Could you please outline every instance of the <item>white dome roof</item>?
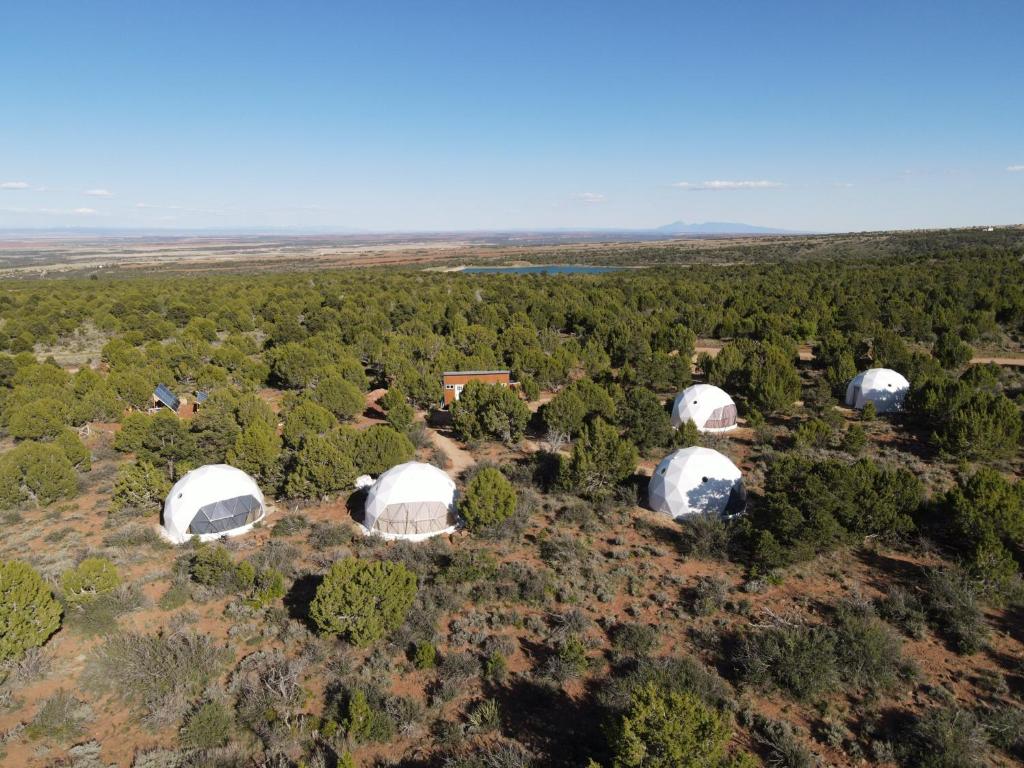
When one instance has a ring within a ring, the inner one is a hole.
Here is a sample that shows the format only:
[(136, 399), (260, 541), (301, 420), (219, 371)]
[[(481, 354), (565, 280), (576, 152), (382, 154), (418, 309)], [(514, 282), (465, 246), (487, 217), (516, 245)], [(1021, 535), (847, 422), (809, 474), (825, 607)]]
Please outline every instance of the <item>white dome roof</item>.
[(693, 514), (731, 514), (741, 512), (746, 501), (741, 472), (727, 457), (716, 451), (701, 447), (690, 447), (673, 452), (664, 458), (655, 469), (650, 482), (648, 493), (650, 506), (654, 510), (678, 518)]
[(697, 384), (687, 388), (676, 396), (672, 409), (671, 420), (674, 427), (679, 428), (685, 421), (692, 421), (701, 432), (724, 432), (735, 428), (737, 413), (734, 401), (724, 390), (709, 384)]
[(455, 510), (456, 485), (447, 474), (435, 466), (420, 462), (408, 462), (396, 466), (383, 473), (370, 488), (365, 503), (364, 526), (367, 530), (390, 538), (421, 539), (454, 530), (457, 520)]
[(878, 413), (902, 410), (903, 402), (910, 387), (908, 380), (901, 374), (893, 370), (885, 368), (873, 368), (858, 374), (849, 382), (846, 393), (845, 403), (852, 408), (861, 409), (869, 402), (873, 402)]
[(174, 543), (185, 543), (195, 534), (202, 540), (211, 540), (226, 535), (235, 535), (246, 532), (265, 515), (264, 497), (254, 479), (240, 469), (223, 464), (202, 466), (187, 473), (174, 484), (164, 503), (163, 528), (165, 536)]

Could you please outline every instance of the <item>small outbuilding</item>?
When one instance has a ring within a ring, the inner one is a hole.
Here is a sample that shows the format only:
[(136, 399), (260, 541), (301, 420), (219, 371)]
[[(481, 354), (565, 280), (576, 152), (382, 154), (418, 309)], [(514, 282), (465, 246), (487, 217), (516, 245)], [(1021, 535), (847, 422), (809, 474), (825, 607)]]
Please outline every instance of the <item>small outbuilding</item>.
[(176, 544), (186, 543), (193, 535), (204, 541), (246, 533), (266, 516), (264, 497), (256, 481), (244, 471), (224, 464), (202, 466), (185, 474), (172, 488), (164, 504), (162, 532), (167, 539)]
[(370, 488), (365, 501), (363, 526), (368, 533), (381, 535), (386, 538), (416, 541), (455, 531), (458, 521), (455, 505), (456, 485), (447, 474), (433, 465), (414, 461), (395, 466), (380, 475)]
[(677, 395), (673, 404), (671, 420), (674, 427), (678, 428), (688, 421), (693, 422), (700, 432), (725, 432), (737, 428), (737, 408), (735, 403), (725, 391), (716, 386), (708, 384), (697, 384), (687, 388)]
[(696, 514), (731, 516), (743, 512), (746, 504), (746, 492), (743, 485), (741, 472), (726, 456), (714, 450), (696, 446), (675, 451), (664, 458), (655, 469), (649, 484), (648, 495), (650, 507), (655, 511), (663, 513), (677, 519)]
[(857, 374), (848, 384), (845, 400), (847, 406), (860, 410), (869, 402), (873, 403), (877, 412), (882, 413), (902, 410), (904, 401), (910, 387), (908, 380), (902, 374), (887, 368), (874, 368)]
[(496, 385), (513, 388), (518, 388), (518, 383), (513, 381), (509, 370), (469, 370), (467, 371), (447, 371), (442, 373), (442, 379), (443, 397), (441, 407), (448, 408), (454, 402), (460, 399), (462, 391), (469, 382), (474, 381), (488, 385)]

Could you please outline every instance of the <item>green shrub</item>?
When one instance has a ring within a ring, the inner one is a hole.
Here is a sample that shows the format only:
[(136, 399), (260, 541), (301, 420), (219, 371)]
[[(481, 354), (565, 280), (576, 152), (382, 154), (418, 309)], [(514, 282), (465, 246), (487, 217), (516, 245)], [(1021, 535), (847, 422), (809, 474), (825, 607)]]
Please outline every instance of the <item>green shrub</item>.
[(120, 577), (116, 567), (111, 561), (105, 558), (94, 557), (85, 559), (77, 566), (64, 572), (61, 578), (61, 583), (65, 597), (69, 603), (73, 604), (91, 601), (101, 594), (115, 589), (120, 583)]
[(674, 435), (669, 415), (658, 396), (646, 388), (638, 387), (630, 390), (626, 397), (624, 407), (620, 416), (620, 424), (624, 427), (627, 438), (636, 445), (639, 451), (644, 453), (656, 447), (668, 447), (672, 442)]
[(282, 598), (286, 593), (284, 575), (279, 571), (272, 568), (256, 571), (251, 592), (246, 601), (249, 606), (261, 610), (275, 600)]
[(353, 383), (345, 379), (338, 373), (331, 372), (319, 380), (312, 392), (312, 397), (314, 401), (328, 410), (338, 419), (344, 421), (350, 421), (363, 412), (365, 405), (365, 399), (363, 391)]
[(665, 692), (653, 684), (647, 684), (634, 691), (627, 710), (618, 721), (608, 729), (608, 738), (613, 756), (612, 768), (716, 768), (730, 764), (725, 750), (732, 734), (726, 720), (691, 693)]
[(234, 716), (231, 710), (218, 700), (212, 700), (204, 703), (189, 714), (181, 730), (180, 739), (183, 746), (198, 749), (212, 749), (226, 744), (231, 738), (231, 734), (234, 727)]
[(159, 510), (170, 490), (170, 485), (165, 472), (144, 461), (134, 463), (124, 464), (118, 467), (112, 496), (111, 511), (118, 512), (126, 509), (141, 512), (149, 512)]
[(357, 434), (353, 451), (354, 461), (359, 472), (372, 475), (378, 475), (394, 466), (411, 460), (415, 454), (415, 448), (406, 434), (397, 431), (389, 426), (376, 425)]
[(921, 505), (923, 494), (921, 482), (908, 470), (885, 468), (865, 458), (852, 463), (835, 460), (816, 461), (807, 457), (789, 454), (772, 461), (766, 477), (764, 500), (736, 526), (748, 539), (751, 562), (762, 570), (768, 570), (806, 559), (845, 543), (853, 543), (871, 534), (894, 538), (905, 535), (914, 529), (913, 516)]
[(1024, 484), (1010, 481), (993, 469), (981, 468), (976, 474), (959, 482), (946, 496), (940, 508), (945, 514), (951, 544), (962, 554), (965, 565), (986, 596), (997, 601), (1017, 599), (1022, 590), (1019, 568), (1012, 552), (1024, 544)]
[(308, 436), (303, 439), (302, 446), (294, 456), (285, 484), (285, 492), (291, 498), (318, 499), (351, 486), (357, 474), (355, 466), (348, 452), (350, 448), (340, 434), (336, 433), (327, 436), (317, 435)]
[(11, 508), (30, 500), (44, 506), (63, 498), (73, 497), (77, 491), (77, 480), (74, 468), (65, 454), (57, 445), (31, 442), (23, 442), (0, 457), (0, 508)]
[(888, 626), (869, 611), (858, 610), (842, 605), (838, 612), (836, 627), (836, 645), (838, 666), (842, 679), (853, 686), (871, 691), (892, 689), (908, 670), (903, 659), (900, 639)]
[(414, 422), (415, 412), (401, 388), (393, 385), (378, 401), (379, 405), (384, 409), (388, 423), (392, 428), (404, 434), (411, 430)]
[(356, 646), (368, 646), (396, 629), (404, 620), (415, 599), (417, 588), (416, 575), (400, 563), (362, 560), (347, 558), (333, 564), (320, 585), (310, 606), (310, 616), (319, 629), (326, 634), (340, 635)]
[(946, 636), (959, 653), (971, 654), (981, 649), (987, 637), (988, 629), (978, 601), (979, 587), (968, 575), (957, 569), (935, 570), (928, 572), (926, 602), (931, 620), (940, 633)]
[(606, 496), (613, 488), (635, 472), (638, 456), (637, 448), (625, 439), (620, 437), (617, 429), (598, 418), (586, 426), (582, 436), (574, 444), (571, 459), (562, 465), (566, 484), (584, 496), (593, 497)]
[(223, 593), (237, 591), (245, 591), (252, 587), (255, 576), (255, 568), (245, 560), (235, 564), (230, 554), (223, 546), (200, 543), (191, 557), (188, 571), (195, 582)]
[(301, 532), (309, 527), (309, 523), (302, 515), (296, 514), (288, 514), (278, 519), (271, 531), (271, 538), (291, 536)]
[(485, 467), (477, 472), (470, 481), (459, 503), (459, 511), (469, 530), (476, 532), (501, 523), (514, 514), (517, 500), (515, 490), (511, 484), (497, 468)]
[(63, 429), (55, 438), (54, 443), (66, 456), (74, 469), (78, 471), (87, 472), (91, 470), (91, 453), (82, 441), (78, 434), (69, 429)]
[(240, 432), (232, 447), (228, 449), (226, 456), (228, 463), (248, 473), (260, 483), (266, 485), (276, 485), (280, 480), (281, 469), (282, 441), (274, 426), (261, 421), (253, 421)]
[(30, 401), (11, 413), (8, 423), (8, 432), (13, 438), (21, 440), (31, 440), (50, 439), (55, 437), (65, 428), (66, 420), (66, 408), (61, 401), (51, 398), (41, 398)]
[(337, 422), (333, 414), (329, 411), (311, 400), (301, 400), (289, 410), (284, 420), (283, 436), (285, 444), (290, 448), (297, 449), (309, 438), (315, 436), (325, 436), (335, 428)]
[(638, 658), (645, 658), (653, 651), (657, 644), (658, 638), (656, 628), (643, 624), (626, 623), (615, 625), (611, 631), (612, 648), (622, 654)]
[(483, 675), (486, 680), (499, 685), (504, 683), (508, 676), (508, 664), (506, 656), (498, 650), (494, 650), (488, 655), (484, 661)]
[(854, 456), (862, 454), (867, 447), (868, 443), (868, 439), (864, 428), (858, 424), (853, 424), (844, 433), (841, 446), (844, 451)]
[(393, 737), (395, 729), (394, 724), (384, 711), (371, 704), (366, 693), (359, 688), (348, 692), (342, 707), (340, 725), (346, 736), (352, 743), (385, 742)]
[(87, 704), (72, 694), (64, 690), (60, 690), (43, 702), (41, 707), (25, 729), (25, 735), (32, 740), (44, 739), (59, 743), (68, 743), (79, 737), (83, 732), (85, 723), (92, 718), (92, 710)]
[(435, 666), (437, 653), (434, 645), (428, 641), (416, 644), (413, 656), (413, 663), (416, 668), (422, 670), (431, 669)]
[(61, 608), (40, 575), (27, 564), (17, 561), (0, 561), (0, 662), (20, 658), (26, 650), (40, 646), (61, 626)]
[(915, 639), (920, 639), (923, 635), (927, 619), (924, 605), (914, 594), (899, 586), (891, 586), (886, 595), (878, 604), (878, 612), (882, 618), (898, 627), (908, 636)]
[(469, 441), (488, 438), (501, 440), (509, 444), (518, 441), (522, 436), (531, 415), (530, 410), (513, 389), (499, 385), (490, 385), (471, 380), (461, 392), (459, 399), (451, 405), (452, 427), (462, 439)]
[(918, 718), (902, 742), (904, 755), (904, 763), (915, 768), (977, 768), (985, 764), (988, 751), (984, 727), (970, 711), (954, 707), (927, 710)]
[(467, 715), (467, 721), (468, 729), (471, 733), (478, 734), (490, 733), (499, 729), (501, 724), (501, 712), (497, 701), (493, 699), (485, 699), (475, 704)]
[(161, 610), (168, 611), (176, 609), (184, 605), (190, 598), (190, 591), (187, 582), (183, 581), (175, 581), (158, 600), (158, 605)]
[(799, 700), (812, 700), (835, 688), (840, 678), (840, 671), (837, 666), (835, 633), (829, 628), (822, 626), (782, 625), (748, 633), (741, 637), (736, 657), (736, 662), (744, 681), (763, 689), (779, 688)]
[(905, 405), (910, 420), (928, 433), (932, 443), (942, 451), (957, 457), (982, 460), (1012, 456), (1018, 448), (1022, 432), (1022, 417), (1018, 406), (1003, 394), (977, 388), (967, 381), (941, 378), (926, 379), (911, 389)]
[(196, 695), (220, 674), (222, 666), (233, 654), (214, 645), (210, 637), (185, 632), (163, 635), (113, 634), (94, 650), (87, 660), (83, 681), (90, 687), (99, 691), (116, 691), (125, 699), (138, 707), (148, 718), (162, 720), (174, 711), (167, 712), (168, 703)]

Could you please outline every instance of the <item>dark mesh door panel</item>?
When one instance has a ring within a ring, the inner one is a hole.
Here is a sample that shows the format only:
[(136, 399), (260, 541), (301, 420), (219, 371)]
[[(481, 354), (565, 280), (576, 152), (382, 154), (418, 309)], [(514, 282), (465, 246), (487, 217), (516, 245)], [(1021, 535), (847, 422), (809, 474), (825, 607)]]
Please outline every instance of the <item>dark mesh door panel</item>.
[(215, 502), (200, 508), (190, 525), (189, 532), (195, 534), (222, 533), (256, 521), (260, 516), (262, 510), (259, 500), (250, 495), (245, 495)]
[(857, 407), (861, 397), (862, 392), (862, 388), (859, 386), (854, 386), (852, 393), (852, 398), (848, 404), (852, 407)]
[(715, 410), (704, 424), (704, 428), (713, 429), (718, 429), (730, 426), (736, 424), (737, 414), (737, 408), (735, 404), (730, 404)]
[(731, 490), (724, 514), (728, 516), (742, 513), (746, 506), (747, 494), (742, 481), (737, 481)]

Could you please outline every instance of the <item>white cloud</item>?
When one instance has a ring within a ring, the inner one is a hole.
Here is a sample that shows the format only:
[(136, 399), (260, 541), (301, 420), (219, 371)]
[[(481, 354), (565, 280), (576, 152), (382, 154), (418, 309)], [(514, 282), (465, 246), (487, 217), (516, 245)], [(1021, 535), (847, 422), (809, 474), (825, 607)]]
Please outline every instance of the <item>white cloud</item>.
[(1024, 172), (1024, 164), (1018, 164), (1016, 165), (1011, 165), (1007, 167), (1007, 171), (1012, 172)]
[(73, 209), (73, 213), (77, 214), (88, 215), (96, 214), (97, 212), (96, 210), (91, 208), (85, 207), (81, 207)]
[(695, 183), (683, 181), (671, 184), (676, 188), (694, 191), (721, 191), (744, 190), (776, 189), (784, 186), (781, 182), (762, 180), (712, 180)]
[(181, 206), (173, 205), (156, 205), (143, 202), (139, 202), (134, 205), (138, 209), (165, 210), (183, 210)]
[(599, 203), (603, 203), (607, 201), (607, 197), (603, 193), (587, 192), (573, 194), (574, 199), (586, 203), (594, 204)]
[(99, 197), (111, 197), (114, 195), (108, 190), (100, 188), (85, 190), (84, 194), (88, 196)]
[(9, 181), (0, 183), (0, 189), (7, 190), (21, 190), (28, 189), (30, 185), (26, 182), (22, 181)]

